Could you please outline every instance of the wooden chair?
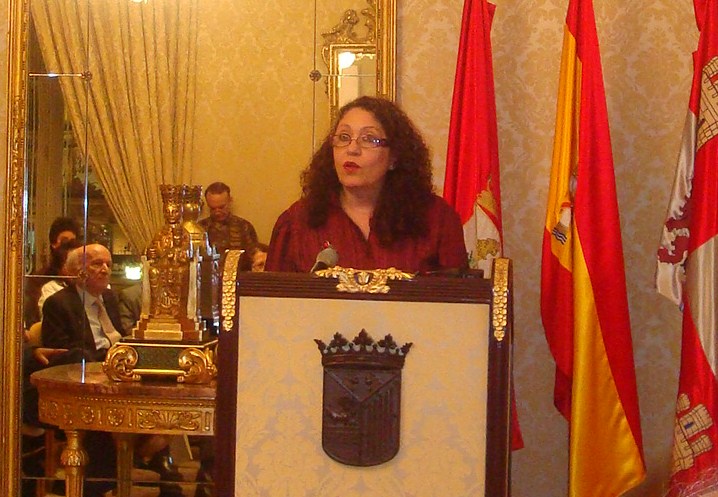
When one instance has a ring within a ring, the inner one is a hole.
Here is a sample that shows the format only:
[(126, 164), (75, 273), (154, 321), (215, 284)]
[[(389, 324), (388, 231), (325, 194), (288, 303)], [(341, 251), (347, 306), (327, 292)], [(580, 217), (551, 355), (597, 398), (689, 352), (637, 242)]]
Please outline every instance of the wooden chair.
[[(54, 477), (59, 469), (59, 455), (62, 448), (62, 442), (56, 439), (56, 430), (52, 428), (45, 429), (28, 425), (23, 425), (23, 432), (28, 431), (32, 431), (36, 433), (39, 430), (44, 431), (44, 435), (40, 432), (37, 436), (44, 436), (44, 467), (46, 477)], [(25, 333), (25, 339), (28, 344), (33, 347), (42, 347), (42, 322), (35, 322)], [(50, 491), (51, 483), (47, 480), (41, 480), (37, 482), (36, 497), (43, 497)]]

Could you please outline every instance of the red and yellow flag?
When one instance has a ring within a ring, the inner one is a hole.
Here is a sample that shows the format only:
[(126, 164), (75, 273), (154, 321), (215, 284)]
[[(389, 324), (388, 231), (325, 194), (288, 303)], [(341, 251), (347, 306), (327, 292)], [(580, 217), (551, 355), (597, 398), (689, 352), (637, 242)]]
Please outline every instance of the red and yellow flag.
[[(493, 258), (502, 256), (502, 229), (496, 110), (490, 33), (495, 6), (486, 0), (465, 0), (462, 21), (461, 37), (459, 43), (448, 145), (444, 190), (444, 198), (459, 212), (464, 228), (464, 237), (471, 267), (483, 270), (486, 277), (491, 275)], [(512, 388), (511, 417), (511, 443), (513, 451), (524, 447)]]
[(656, 279), (658, 291), (683, 307), (683, 319), (681, 365), (674, 431), (672, 474), (669, 497), (718, 496), (718, 345), (716, 337), (718, 279), (718, 122), (718, 0), (694, 0), (694, 7), (700, 35), (697, 50), (694, 54), (694, 74), (689, 106), (675, 180), (657, 257), (658, 261)]
[(563, 44), (554, 145), (543, 245), (541, 293), (541, 314), (548, 342), (556, 364), (555, 405), (569, 423), (569, 497), (616, 497), (643, 482), (645, 471), (619, 220), (606, 102), (592, 0), (569, 0)]

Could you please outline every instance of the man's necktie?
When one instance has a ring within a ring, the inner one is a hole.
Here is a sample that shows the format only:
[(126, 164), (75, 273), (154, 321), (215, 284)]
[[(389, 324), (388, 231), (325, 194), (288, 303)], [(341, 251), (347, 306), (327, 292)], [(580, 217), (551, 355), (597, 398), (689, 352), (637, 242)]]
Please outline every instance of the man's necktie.
[(102, 301), (98, 299), (97, 303), (99, 311), (98, 312), (98, 316), (102, 329), (102, 330), (110, 341), (113, 346), (121, 337), (120, 333), (116, 330), (110, 319), (105, 307)]

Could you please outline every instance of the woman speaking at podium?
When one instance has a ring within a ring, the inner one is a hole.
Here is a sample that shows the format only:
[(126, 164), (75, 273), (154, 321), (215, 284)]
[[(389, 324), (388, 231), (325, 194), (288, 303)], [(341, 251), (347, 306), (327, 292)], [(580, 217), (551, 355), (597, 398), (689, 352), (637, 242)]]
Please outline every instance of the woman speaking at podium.
[(273, 230), (266, 266), (267, 271), (306, 272), (313, 268), (318, 253), (331, 247), (336, 251), (330, 263), (357, 269), (376, 269), (393, 267), (408, 272), (427, 272), (466, 268), (467, 260), (462, 227), (458, 214), (441, 198), (433, 193), (432, 170), (428, 147), (406, 114), (394, 102), (381, 98), (364, 96), (350, 102), (340, 109), (336, 124), (301, 175), (302, 197), (279, 216)]

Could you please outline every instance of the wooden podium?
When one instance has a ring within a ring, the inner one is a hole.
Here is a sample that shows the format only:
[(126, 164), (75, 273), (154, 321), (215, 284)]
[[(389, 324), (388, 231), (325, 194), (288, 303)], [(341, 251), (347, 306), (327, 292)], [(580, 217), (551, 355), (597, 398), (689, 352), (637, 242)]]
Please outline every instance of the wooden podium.
[[(510, 384), (512, 333), (511, 267), (508, 259), (498, 259), (495, 264), (493, 281), (481, 278), (417, 277), (409, 281), (388, 281), (388, 293), (367, 293), (365, 288), (352, 293), (337, 291), (337, 280), (308, 274), (264, 273), (241, 273), (235, 286), (225, 284), (218, 350), (218, 384), (216, 418), (216, 486), (219, 497), (270, 497), (287, 495), (313, 497), (502, 497), (510, 496)], [(412, 343), (401, 372), (401, 385), (398, 453), (386, 462), (366, 467), (339, 463), (323, 450), (323, 374), (322, 355), (314, 339), (329, 343), (337, 333), (351, 341), (363, 330), (377, 341), (390, 334), (398, 344)]]

